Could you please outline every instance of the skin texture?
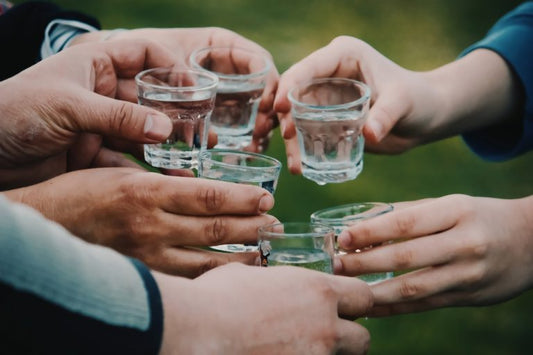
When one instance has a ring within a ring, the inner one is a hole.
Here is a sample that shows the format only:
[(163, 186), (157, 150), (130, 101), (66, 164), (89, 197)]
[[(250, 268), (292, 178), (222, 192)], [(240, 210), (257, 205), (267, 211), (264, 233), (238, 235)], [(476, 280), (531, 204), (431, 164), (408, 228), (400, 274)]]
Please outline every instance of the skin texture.
[[(533, 266), (533, 215), (531, 207), (533, 197), (511, 200), (452, 195), (436, 199), (398, 203), (395, 211), (357, 224), (342, 233), (338, 239), (341, 249), (353, 250), (392, 241), (359, 253), (350, 253), (336, 259), (335, 268), (336, 273), (351, 275), (388, 271), (400, 271), (402, 275), (372, 286), (376, 303), (370, 315), (379, 316), (420, 311), (449, 306), (486, 305), (507, 300), (533, 287), (533, 279), (529, 271)], [(372, 88), (372, 101), (367, 123), (363, 129), (367, 151), (391, 154), (400, 153), (416, 146), (471, 130), (521, 119), (519, 113), (523, 99), (516, 79), (504, 60), (494, 52), (482, 49), (476, 50), (458, 60), (428, 72), (413, 72), (396, 65), (365, 43), (357, 39), (344, 36), (335, 39), (327, 46), (318, 50), (294, 65), (282, 75), (274, 106), (280, 115), (282, 135), (285, 140), (290, 171), (300, 173), (300, 161), (294, 125), (290, 116), (290, 103), (286, 96), (289, 89), (300, 82), (316, 77), (348, 77), (364, 81)]]
[[(188, 65), (191, 53), (197, 49), (210, 46), (220, 46), (239, 47), (264, 53), (272, 62), (271, 69), (267, 77), (267, 82), (260, 103), (255, 126), (252, 143), (246, 150), (261, 152), (267, 149), (270, 139), (272, 130), (277, 126), (278, 122), (272, 106), (278, 82), (279, 75), (269, 52), (256, 43), (232, 31), (217, 27), (206, 27), (204, 28), (151, 28), (137, 29), (120, 32), (100, 31), (83, 34), (75, 38), (72, 45), (89, 42), (100, 41), (114, 41), (126, 39), (148, 39), (153, 40), (165, 47), (175, 54), (180, 65)], [(134, 103), (138, 99), (134, 96), (127, 98)], [(235, 58), (235, 65), (239, 64), (239, 58)]]
[(56, 176), (67, 171), (91, 167), (94, 161), (112, 160), (113, 153), (104, 145), (104, 137), (112, 137), (137, 143), (155, 143), (163, 140), (170, 134), (171, 124), (169, 118), (155, 110), (124, 101), (136, 73), (145, 68), (156, 66), (168, 66), (175, 62), (173, 54), (163, 47), (147, 41), (126, 41), (119, 44), (101, 43), (82, 46), (68, 50), (37, 64), (15, 76), (0, 83), (0, 94), (3, 99), (0, 105), (3, 115), (0, 127), (4, 138), (0, 144), (0, 189), (5, 189), (28, 185)]
[(264, 268), (245, 266), (241, 264), (229, 264), (208, 272), (193, 280), (178, 281), (167, 275), (155, 274), (162, 296), (165, 312), (163, 341), (161, 354), (209, 354), (213, 353), (226, 354), (365, 354), (369, 345), (369, 335), (367, 330), (352, 320), (366, 313), (372, 304), (372, 295), (367, 285), (357, 279), (330, 275), (296, 267), (280, 267)]
[(314, 52), (291, 67), (281, 76), (274, 104), (280, 120), (281, 133), (285, 141), (289, 171), (296, 174), (301, 173), (300, 156), (296, 135), (296, 130), (290, 114), (291, 104), (286, 95), (292, 87), (313, 78), (334, 77), (345, 77), (362, 81), (369, 85), (372, 91), (371, 106), (363, 133), (366, 139), (365, 148), (368, 152), (393, 154), (400, 153), (418, 145), (455, 135), (466, 131), (500, 122), (516, 109), (520, 96), (511, 72), (501, 57), (488, 50), (477, 50), (459, 60), (429, 72), (413, 72), (399, 66), (382, 55), (366, 43), (353, 37), (342, 36), (335, 39), (328, 45)]
[(61, 224), (75, 235), (91, 242), (111, 247), (125, 254), (138, 258), (154, 269), (167, 273), (189, 277), (195, 277), (212, 268), (233, 261), (254, 264), (258, 253), (219, 253), (201, 247), (229, 243), (256, 243), (256, 231), (259, 226), (277, 222), (277, 218), (263, 214), (274, 206), (273, 196), (262, 188), (210, 180), (169, 176), (128, 168), (96, 168), (67, 173), (39, 184), (6, 192), (5, 195), (13, 201), (22, 202), (35, 208), (48, 218)]
[[(229, 242), (254, 242), (256, 228), (262, 224), (276, 222), (276, 218), (263, 214), (273, 207), (274, 201), (268, 192), (260, 188), (219, 182), (163, 176), (144, 172), (135, 164), (110, 148), (107, 142), (118, 142), (151, 143), (165, 139), (171, 131), (170, 119), (157, 111), (122, 100), (129, 98), (136, 72), (152, 66), (169, 66), (177, 60), (165, 47), (143, 40), (126, 40), (79, 45), (43, 61), (10, 79), (0, 83), (1, 108), (4, 115), (0, 125), (4, 138), (0, 144), (0, 183), (10, 200), (28, 204), (49, 218), (63, 225), (74, 234), (92, 242), (110, 246), (126, 254), (137, 257), (155, 269), (192, 278), (211, 268), (230, 261), (254, 263), (256, 254), (230, 255), (208, 251), (199, 247)], [(126, 168), (75, 170), (101, 166), (130, 166)]]

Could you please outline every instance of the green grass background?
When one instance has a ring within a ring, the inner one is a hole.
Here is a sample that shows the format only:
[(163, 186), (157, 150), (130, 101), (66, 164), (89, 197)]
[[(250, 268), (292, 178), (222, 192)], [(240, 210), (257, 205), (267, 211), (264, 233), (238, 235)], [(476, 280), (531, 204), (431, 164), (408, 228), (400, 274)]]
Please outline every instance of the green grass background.
[[(412, 70), (428, 70), (453, 60), (461, 50), (481, 37), (499, 17), (521, 2), (510, 0), (409, 0), (403, 1), (381, 0), (368, 1), (350, 0), (262, 0), (148, 0), (93, 0), (89, 1), (57, 0), (56, 4), (96, 16), (105, 28), (174, 27), (220, 26), (233, 30), (257, 42), (271, 52), (280, 73), (294, 63), (339, 35), (351, 35), (363, 39), (397, 63)], [(276, 196), (276, 205), (272, 213), (284, 221), (306, 220), (314, 210), (353, 201), (401, 201), (457, 193), (504, 198), (516, 198), (533, 194), (532, 172), (533, 152), (502, 164), (485, 162), (470, 152), (460, 138), (456, 137), (414, 149), (401, 155), (391, 156), (365, 155), (364, 171), (355, 181), (335, 185), (319, 186), (298, 176), (292, 176), (285, 171), (281, 175)], [(372, 334), (371, 354), (527, 354), (533, 352), (533, 298), (531, 291), (511, 301), (491, 307), (445, 309), (423, 313), (362, 321)], [(277, 130), (267, 153), (285, 162), (284, 147)]]

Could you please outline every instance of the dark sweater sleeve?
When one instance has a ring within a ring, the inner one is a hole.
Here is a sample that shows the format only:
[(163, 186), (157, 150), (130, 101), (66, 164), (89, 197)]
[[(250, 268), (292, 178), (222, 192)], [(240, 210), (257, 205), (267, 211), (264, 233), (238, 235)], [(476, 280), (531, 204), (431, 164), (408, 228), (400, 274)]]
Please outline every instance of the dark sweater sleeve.
[(523, 105), (519, 113), (520, 117), (509, 117), (508, 122), (463, 134), (464, 140), (473, 151), (485, 159), (495, 161), (507, 160), (533, 149), (533, 2), (526, 2), (505, 15), (491, 28), (486, 37), (468, 48), (460, 55), (463, 56), (479, 48), (489, 49), (499, 54), (506, 62), (515, 75), (522, 91)]
[(159, 289), (152, 275), (145, 265), (134, 259), (129, 259), (110, 249), (87, 243), (71, 235), (59, 225), (47, 220), (29, 207), (10, 203), (0, 193), (0, 333), (2, 338), (0, 354), (158, 354), (161, 343), (163, 327), (163, 311)]
[(40, 59), (40, 48), (44, 38), (44, 32), (47, 25), (53, 20), (58, 19), (74, 20), (86, 23), (97, 28), (101, 28), (98, 20), (90, 16), (78, 12), (62, 10), (57, 5), (47, 2), (27, 2), (15, 6), (10, 9), (4, 14), (0, 16), (0, 43), (2, 43), (2, 55), (0, 55), (0, 80), (3, 80), (14, 75), (39, 61)]

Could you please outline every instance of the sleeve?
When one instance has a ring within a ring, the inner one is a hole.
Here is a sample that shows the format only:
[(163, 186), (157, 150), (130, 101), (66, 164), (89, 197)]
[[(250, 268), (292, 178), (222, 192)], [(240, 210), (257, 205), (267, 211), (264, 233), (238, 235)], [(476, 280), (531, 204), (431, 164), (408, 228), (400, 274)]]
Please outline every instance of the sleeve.
[(8, 353), (101, 354), (156, 354), (159, 350), (162, 338), (163, 314), (161, 299), (157, 285), (148, 269), (140, 261), (129, 259), (110, 249), (87, 243), (71, 235), (59, 225), (47, 220), (35, 211), (24, 205), (9, 203), (0, 193), (0, 320), (0, 333), (2, 337), (2, 349)]
[(1, 55), (0, 76), (0, 81), (12, 76), (32, 65), (40, 60), (40, 52), (46, 28), (50, 22), (56, 19), (60, 19), (73, 20), (85, 23), (95, 28), (100, 28), (99, 22), (94, 18), (78, 12), (61, 10), (58, 6), (48, 2), (26, 2), (11, 8), (0, 17), (0, 43), (2, 43), (2, 52), (9, 55)]
[(523, 94), (523, 106), (520, 113), (522, 117), (497, 126), (489, 127), (464, 134), (463, 138), (467, 144), (475, 153), (488, 160), (501, 161), (512, 158), (533, 149), (533, 2), (526, 2), (504, 16), (492, 27), (485, 38), (467, 48), (461, 55), (461, 57), (476, 49), (483, 48), (491, 50), (497, 53), (506, 61), (520, 83)]

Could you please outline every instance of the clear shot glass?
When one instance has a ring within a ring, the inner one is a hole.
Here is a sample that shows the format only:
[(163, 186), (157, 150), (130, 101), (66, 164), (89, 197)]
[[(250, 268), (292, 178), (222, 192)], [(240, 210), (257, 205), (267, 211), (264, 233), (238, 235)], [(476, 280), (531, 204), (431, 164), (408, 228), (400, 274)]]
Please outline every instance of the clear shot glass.
[[(232, 150), (210, 149), (201, 152), (199, 158), (198, 177), (204, 178), (257, 186), (261, 187), (273, 194), (275, 191), (282, 166), (281, 162), (274, 158), (261, 154)], [(211, 247), (216, 250), (228, 252), (242, 252), (257, 251), (257, 245), (233, 244), (225, 244)]]
[(333, 228), (322, 224), (303, 222), (292, 222), (288, 223), (279, 223), (267, 225), (260, 227), (258, 231), (258, 241), (261, 264), (264, 267), (277, 266), (281, 265), (302, 267), (332, 274), (333, 270), (334, 244), (334, 232)]
[[(324, 209), (312, 213), (310, 217), (311, 222), (327, 225), (333, 228), (335, 233), (335, 254), (345, 254), (351, 252), (357, 253), (362, 252), (372, 247), (371, 246), (363, 250), (347, 251), (340, 250), (336, 242), (338, 235), (345, 229), (361, 221), (369, 219), (392, 211), (394, 207), (390, 204), (381, 202), (362, 202), (342, 205)], [(369, 283), (376, 283), (393, 277), (393, 272), (384, 272), (365, 275), (360, 275), (359, 278)]]
[(288, 97), (292, 105), (291, 113), (296, 127), (302, 163), (302, 172), (303, 176), (321, 185), (329, 183), (339, 183), (355, 179), (363, 169), (364, 138), (361, 132), (368, 114), (371, 91), (366, 84), (355, 80), (343, 78), (322, 78), (312, 80), (293, 88), (289, 92)]
[(230, 149), (241, 150), (251, 144), (259, 104), (266, 84), (266, 78), (272, 66), (271, 61), (266, 53), (237, 47), (206, 47), (193, 52), (190, 57), (190, 63), (193, 68), (207, 70), (217, 75), (219, 80), (215, 105), (211, 119), (211, 127), (218, 136), (218, 142), (215, 148), (220, 149)]
[(135, 78), (137, 89), (138, 103), (155, 109), (164, 113), (170, 117), (173, 126), (172, 133), (163, 143), (144, 145), (144, 156), (147, 163), (155, 167), (173, 169), (185, 169), (196, 168), (198, 164), (198, 152), (207, 148), (207, 143), (209, 120), (214, 106), (218, 77), (208, 72), (196, 70), (181, 70), (170, 68), (154, 68), (139, 73)]

